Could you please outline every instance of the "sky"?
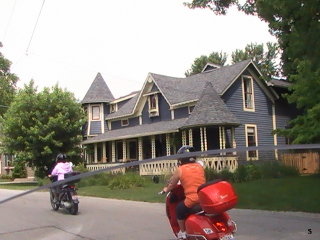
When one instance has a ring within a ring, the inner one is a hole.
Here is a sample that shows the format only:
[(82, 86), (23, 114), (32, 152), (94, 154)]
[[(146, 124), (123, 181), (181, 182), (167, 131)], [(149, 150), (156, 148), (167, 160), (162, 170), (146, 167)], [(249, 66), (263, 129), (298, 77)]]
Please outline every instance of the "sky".
[(268, 25), (256, 16), (249, 16), (239, 12), (235, 9), (231, 9), (226, 16), (217, 16), (211, 11), (207, 9), (199, 9), (191, 10), (183, 5), (187, 0), (41, 0), (0, 0), (0, 41), (4, 45), (0, 50), (4, 56), (12, 62), (11, 71), (19, 77), (18, 87), (22, 87), (33, 79), (40, 92), (44, 87), (51, 87), (57, 84), (62, 88), (74, 93), (75, 97), (81, 101), (85, 95), (96, 75), (99, 71), (113, 94), (117, 98), (141, 89), (149, 72), (175, 77), (184, 77), (184, 73), (190, 68), (195, 59), (203, 55), (208, 55), (214, 51), (225, 52), (230, 56), (235, 49), (243, 49), (248, 43), (264, 43), (277, 40), (268, 32)]

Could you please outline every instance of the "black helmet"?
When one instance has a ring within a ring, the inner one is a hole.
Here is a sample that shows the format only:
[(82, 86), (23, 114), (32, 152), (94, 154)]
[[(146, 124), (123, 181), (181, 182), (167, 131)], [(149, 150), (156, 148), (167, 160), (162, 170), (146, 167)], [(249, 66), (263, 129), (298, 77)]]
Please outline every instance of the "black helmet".
[[(178, 159), (178, 160), (181, 166), (182, 165), (188, 163), (195, 162), (195, 156), (191, 156), (193, 155), (185, 157), (179, 158)], [(191, 152), (195, 152), (195, 151), (194, 147), (187, 145), (182, 146), (178, 151), (177, 154), (183, 154)]]
[(59, 153), (56, 158), (56, 162), (66, 161), (67, 157), (67, 155), (63, 153)]

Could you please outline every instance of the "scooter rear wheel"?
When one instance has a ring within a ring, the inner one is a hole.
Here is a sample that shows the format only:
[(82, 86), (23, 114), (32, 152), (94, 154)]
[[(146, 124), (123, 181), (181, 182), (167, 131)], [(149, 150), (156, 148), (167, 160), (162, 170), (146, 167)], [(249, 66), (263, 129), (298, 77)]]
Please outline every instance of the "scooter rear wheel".
[(73, 203), (72, 201), (72, 205), (69, 209), (68, 207), (67, 210), (70, 214), (75, 215), (77, 215), (78, 211), (78, 203)]

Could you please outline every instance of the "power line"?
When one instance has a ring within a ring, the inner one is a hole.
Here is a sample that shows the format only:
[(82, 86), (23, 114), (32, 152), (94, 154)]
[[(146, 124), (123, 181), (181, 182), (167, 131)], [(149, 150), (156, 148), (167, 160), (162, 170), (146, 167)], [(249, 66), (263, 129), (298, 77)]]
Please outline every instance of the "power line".
[(5, 29), (3, 40), (3, 42), (5, 42), (8, 30), (10, 24), (15, 11), (16, 4), (16, 0), (15, 0), (14, 4), (11, 10), (11, 13), (9, 19), (7, 23), (7, 25)]
[(32, 34), (28, 45), (26, 51), (26, 55), (28, 55), (28, 51), (32, 41), (36, 28), (38, 24), (39, 19), (44, 5), (45, 4), (45, 0), (43, 0), (42, 5), (39, 12), (34, 28)]

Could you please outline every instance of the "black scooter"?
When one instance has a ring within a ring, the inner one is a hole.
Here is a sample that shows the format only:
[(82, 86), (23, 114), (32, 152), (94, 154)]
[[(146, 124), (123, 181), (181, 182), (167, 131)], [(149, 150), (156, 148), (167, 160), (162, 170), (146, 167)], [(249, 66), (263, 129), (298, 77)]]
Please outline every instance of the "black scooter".
[[(76, 180), (76, 181), (69, 182), (65, 184), (61, 185), (55, 188), (58, 190), (59, 196), (58, 200), (54, 202), (54, 191), (51, 187), (50, 190), (50, 202), (53, 210), (56, 211), (60, 208), (64, 208), (69, 213), (75, 216), (78, 212), (78, 208), (79, 202), (78, 195), (77, 195), (75, 183), (80, 180)], [(65, 178), (67, 178), (81, 173), (77, 172), (73, 172), (71, 173), (65, 174)], [(50, 179), (53, 182), (57, 181), (57, 176), (51, 176)]]

